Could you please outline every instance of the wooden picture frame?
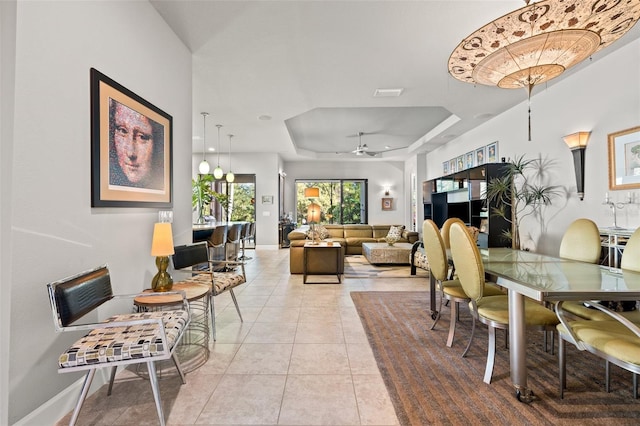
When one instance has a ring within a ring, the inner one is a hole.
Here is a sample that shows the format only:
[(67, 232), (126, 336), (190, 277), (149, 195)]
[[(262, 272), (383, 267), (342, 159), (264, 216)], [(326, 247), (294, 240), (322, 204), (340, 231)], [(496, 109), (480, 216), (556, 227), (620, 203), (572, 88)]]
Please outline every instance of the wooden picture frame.
[(382, 198), (382, 210), (385, 211), (389, 211), (393, 209), (393, 198)]
[(612, 133), (608, 135), (608, 156), (609, 178), (609, 189), (615, 190), (632, 189), (636, 189), (640, 188), (640, 126)]
[(172, 208), (172, 120), (171, 116), (95, 69), (90, 69), (91, 97), (91, 207), (137, 207)]

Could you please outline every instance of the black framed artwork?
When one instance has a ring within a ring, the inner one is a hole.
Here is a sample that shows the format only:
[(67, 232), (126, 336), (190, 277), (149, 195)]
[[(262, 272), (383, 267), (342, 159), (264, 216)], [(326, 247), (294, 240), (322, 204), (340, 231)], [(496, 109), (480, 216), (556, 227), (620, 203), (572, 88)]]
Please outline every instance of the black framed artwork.
[(90, 72), (91, 90), (91, 157), (92, 207), (142, 207), (165, 208), (172, 207), (172, 117), (168, 114), (92, 67)]

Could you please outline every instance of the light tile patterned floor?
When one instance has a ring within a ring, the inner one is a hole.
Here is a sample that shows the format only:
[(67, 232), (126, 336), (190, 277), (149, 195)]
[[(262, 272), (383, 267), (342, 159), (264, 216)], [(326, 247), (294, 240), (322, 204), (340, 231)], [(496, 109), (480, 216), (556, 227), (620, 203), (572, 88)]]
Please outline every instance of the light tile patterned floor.
[[(187, 384), (183, 385), (175, 378), (161, 379), (160, 386), (167, 424), (176, 425), (398, 425), (397, 419), (349, 293), (353, 291), (406, 291), (425, 290), (428, 283), (422, 279), (344, 279), (342, 284), (302, 284), (302, 276), (288, 274), (288, 249), (260, 248), (251, 252), (253, 258), (247, 266), (248, 283), (235, 290), (244, 320), (240, 321), (228, 293), (216, 297), (217, 341), (210, 344), (211, 354), (207, 363), (186, 376)], [(112, 396), (106, 397), (106, 385), (87, 400), (82, 410), (78, 424), (125, 425), (159, 424), (149, 383), (126, 370), (118, 374)], [(59, 421), (60, 425), (69, 423), (70, 414)]]

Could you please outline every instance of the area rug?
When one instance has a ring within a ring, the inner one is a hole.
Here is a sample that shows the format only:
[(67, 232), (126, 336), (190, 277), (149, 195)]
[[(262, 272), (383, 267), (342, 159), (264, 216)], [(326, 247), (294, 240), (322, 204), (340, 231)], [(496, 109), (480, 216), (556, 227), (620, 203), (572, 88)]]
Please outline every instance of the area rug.
[[(434, 330), (429, 330), (430, 324), (428, 292), (351, 292), (354, 301), (401, 425), (480, 425), (597, 425), (610, 424), (623, 425), (640, 424), (640, 401), (632, 398), (632, 374), (612, 365), (611, 370), (612, 392), (607, 394), (604, 389), (604, 362), (591, 354), (578, 352), (572, 345), (567, 345), (567, 388), (564, 399), (559, 399), (557, 356), (543, 350), (541, 333), (531, 331), (528, 335), (528, 385), (535, 392), (536, 400), (530, 404), (518, 403), (510, 380), (508, 351), (503, 344), (498, 344), (493, 380), (490, 385), (484, 383), (483, 378), (486, 361), (487, 329), (481, 324), (477, 329), (473, 345), (466, 358), (460, 357), (470, 335), (471, 319), (467, 310), (462, 309), (453, 348), (446, 347), (449, 319), (449, 308), (443, 308), (442, 318)], [(498, 342), (505, 342), (505, 333), (498, 331)]]
[(369, 263), (363, 255), (349, 255), (345, 257), (345, 264), (344, 277), (349, 278), (428, 278), (428, 272), (418, 267), (416, 275), (410, 275), (411, 268), (409, 264), (403, 265), (394, 265), (390, 264), (380, 265), (373, 265)]

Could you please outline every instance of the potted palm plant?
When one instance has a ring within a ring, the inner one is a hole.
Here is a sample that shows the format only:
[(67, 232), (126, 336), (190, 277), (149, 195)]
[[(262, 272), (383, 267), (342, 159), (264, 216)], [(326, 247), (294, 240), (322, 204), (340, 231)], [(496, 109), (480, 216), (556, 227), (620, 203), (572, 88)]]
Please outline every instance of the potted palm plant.
[(521, 249), (520, 226), (522, 220), (529, 216), (539, 214), (542, 207), (550, 205), (554, 196), (559, 195), (558, 186), (552, 185), (544, 185), (539, 178), (542, 170), (542, 159), (525, 159), (523, 155), (509, 162), (506, 173), (502, 176), (490, 179), (487, 185), (486, 199), (488, 204), (494, 204), (491, 214), (502, 218), (511, 224), (511, 229), (503, 231), (503, 237), (511, 243), (513, 249)]
[(204, 216), (207, 212), (206, 210), (209, 206), (214, 196), (214, 192), (211, 187), (214, 177), (208, 174), (206, 175), (198, 175), (198, 179), (192, 179), (192, 206), (193, 210), (198, 212), (197, 224), (204, 224), (205, 222)]

